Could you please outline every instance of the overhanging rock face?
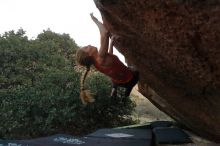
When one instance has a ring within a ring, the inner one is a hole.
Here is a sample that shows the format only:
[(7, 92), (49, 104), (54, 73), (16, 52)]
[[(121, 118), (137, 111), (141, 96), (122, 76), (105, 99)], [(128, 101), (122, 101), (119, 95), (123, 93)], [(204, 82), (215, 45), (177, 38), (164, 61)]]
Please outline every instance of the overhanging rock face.
[[(100, 11), (108, 29), (113, 34), (118, 35), (116, 42), (116, 46), (121, 53), (131, 62), (137, 67), (140, 72), (140, 80), (139, 84), (140, 92), (148, 98), (159, 108), (181, 123), (185, 125), (196, 133), (216, 141), (220, 141), (220, 4), (219, 0), (204, 0), (202, 1), (194, 0), (121, 0), (93, 0)], [(148, 86), (155, 90), (159, 96), (149, 96)]]

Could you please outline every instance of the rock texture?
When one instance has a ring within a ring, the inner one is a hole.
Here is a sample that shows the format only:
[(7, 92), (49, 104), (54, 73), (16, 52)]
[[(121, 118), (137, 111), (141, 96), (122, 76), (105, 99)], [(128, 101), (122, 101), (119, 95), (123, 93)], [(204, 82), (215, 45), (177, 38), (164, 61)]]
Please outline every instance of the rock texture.
[[(201, 136), (208, 138), (215, 141), (220, 141), (220, 0), (128, 0), (93, 0), (100, 11), (104, 22), (111, 34), (118, 35), (116, 42), (117, 49), (131, 62), (137, 67), (140, 72), (140, 80), (139, 84), (140, 92), (145, 96), (160, 109)], [(159, 96), (149, 96), (149, 85)]]

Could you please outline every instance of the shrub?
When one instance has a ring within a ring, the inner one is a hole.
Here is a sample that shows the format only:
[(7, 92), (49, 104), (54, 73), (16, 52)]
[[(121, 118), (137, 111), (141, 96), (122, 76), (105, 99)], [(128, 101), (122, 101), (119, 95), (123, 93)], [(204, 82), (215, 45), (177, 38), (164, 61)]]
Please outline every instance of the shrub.
[(84, 106), (79, 99), (79, 81), (81, 73), (74, 70), (75, 63), (71, 58), (78, 47), (72, 39), (66, 34), (62, 35), (54, 33), (50, 31), (45, 31), (35, 40), (28, 40), (23, 30), (20, 30), (16, 33), (12, 31), (0, 37), (0, 63), (1, 61), (0, 74), (0, 139), (24, 139), (50, 135), (58, 133), (65, 133), (77, 135), (85, 134), (102, 127), (112, 127), (130, 124), (133, 122), (130, 116), (134, 106), (130, 99), (121, 97), (112, 99), (108, 96), (110, 93), (110, 81), (104, 76), (96, 72), (92, 72), (86, 83), (94, 94), (96, 102)]
[(88, 133), (98, 128), (107, 127), (113, 127), (125, 125), (133, 123), (132, 119), (130, 115), (133, 109), (134, 105), (129, 98), (120, 97), (113, 99), (108, 96), (110, 92), (110, 83), (108, 79), (99, 73), (95, 73), (88, 79), (92, 92), (95, 93), (96, 102), (86, 105), (82, 104), (79, 98), (79, 73), (73, 73), (72, 75), (64, 73), (62, 74), (55, 74), (52, 78), (50, 75), (50, 79), (53, 83), (53, 78), (57, 80), (64, 81), (63, 76), (70, 80), (67, 91), (63, 91), (62, 82), (59, 84), (52, 84), (51, 82), (41, 81), (44, 85), (37, 87), (25, 87), (17, 89), (12, 93), (1, 93), (1, 97), (2, 98), (0, 105), (0, 114), (1, 118), (0, 123), (0, 134), (2, 138), (30, 138), (49, 135), (57, 133), (67, 133), (76, 135), (80, 135)]

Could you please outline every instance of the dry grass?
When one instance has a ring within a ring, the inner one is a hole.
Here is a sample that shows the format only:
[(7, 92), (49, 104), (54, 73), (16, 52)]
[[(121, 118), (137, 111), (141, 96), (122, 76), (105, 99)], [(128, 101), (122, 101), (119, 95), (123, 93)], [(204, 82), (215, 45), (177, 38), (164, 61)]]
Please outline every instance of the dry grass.
[(132, 99), (136, 104), (136, 108), (134, 113), (134, 117), (140, 121), (140, 124), (149, 122), (157, 120), (172, 120), (169, 116), (164, 113), (154, 106), (148, 99), (143, 96), (134, 88), (132, 91), (131, 95)]

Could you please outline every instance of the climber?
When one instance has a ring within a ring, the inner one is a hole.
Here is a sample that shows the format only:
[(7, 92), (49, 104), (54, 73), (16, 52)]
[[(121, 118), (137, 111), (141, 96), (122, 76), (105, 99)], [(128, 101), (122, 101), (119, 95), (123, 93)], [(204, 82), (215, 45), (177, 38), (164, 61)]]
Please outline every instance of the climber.
[(125, 97), (129, 96), (132, 89), (136, 84), (138, 81), (139, 75), (137, 71), (133, 71), (131, 70), (121, 62), (117, 56), (113, 54), (113, 45), (115, 38), (114, 36), (111, 37), (110, 46), (109, 45), (109, 40), (110, 34), (108, 30), (106, 28), (104, 24), (102, 24), (92, 13), (90, 14), (91, 18), (97, 26), (99, 30), (100, 34), (100, 46), (99, 50), (95, 47), (90, 45), (83, 47), (78, 50), (76, 54), (76, 62), (80, 65), (81, 65), (87, 68), (81, 78), (80, 93), (80, 97), (83, 103), (85, 104), (91, 102), (95, 101), (94, 100), (89, 91), (84, 88), (84, 82), (87, 75), (90, 69), (91, 65), (95, 65), (94, 66), (97, 70), (111, 78), (112, 82), (112, 88), (111, 97), (113, 97), (117, 95), (117, 88), (118, 86), (126, 88), (125, 93), (124, 92)]

